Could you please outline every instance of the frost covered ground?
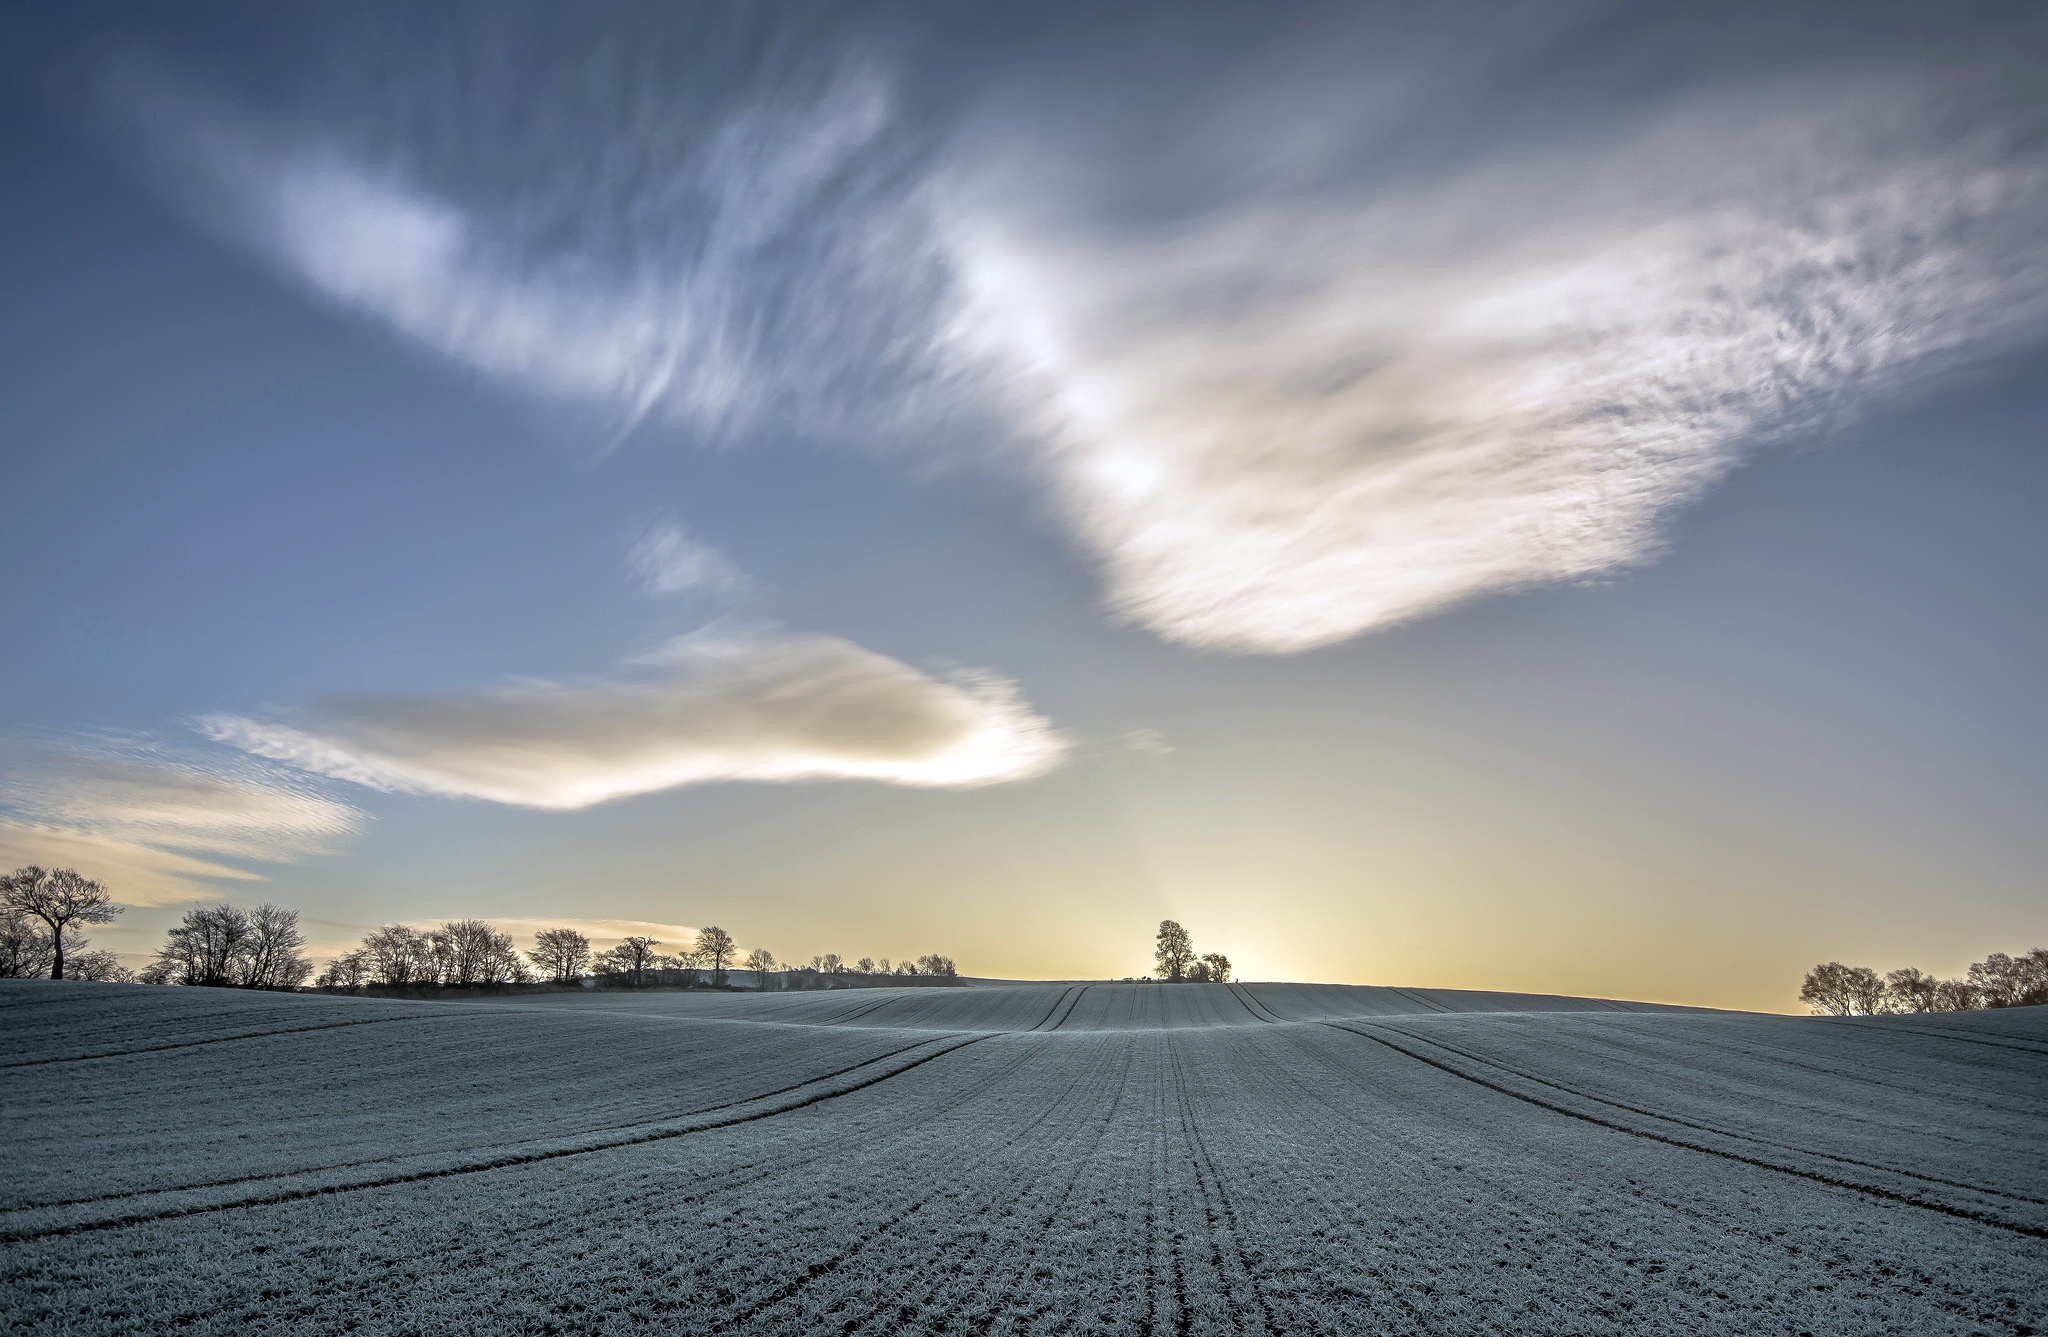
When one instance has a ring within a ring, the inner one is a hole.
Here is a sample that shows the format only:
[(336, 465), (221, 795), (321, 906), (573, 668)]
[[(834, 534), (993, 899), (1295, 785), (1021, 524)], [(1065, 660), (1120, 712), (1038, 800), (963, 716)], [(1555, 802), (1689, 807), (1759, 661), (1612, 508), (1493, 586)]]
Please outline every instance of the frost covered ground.
[(1500, 1333), (2018, 1333), (2048, 1329), (2048, 1009), (1853, 1020), (1779, 1018), (1515, 995), (1291, 985), (1042, 985), (784, 995), (590, 994), (436, 1003), (10, 981), (0, 986), (0, 1317), (9, 1331)]

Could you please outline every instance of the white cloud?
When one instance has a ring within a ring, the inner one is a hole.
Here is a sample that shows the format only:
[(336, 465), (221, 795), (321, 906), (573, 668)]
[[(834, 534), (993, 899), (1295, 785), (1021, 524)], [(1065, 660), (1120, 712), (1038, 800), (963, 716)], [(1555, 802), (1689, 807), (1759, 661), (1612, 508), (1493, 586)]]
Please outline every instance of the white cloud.
[(866, 779), (911, 786), (969, 786), (1029, 778), (1056, 766), (1068, 745), (1046, 720), (1030, 711), (1008, 681), (975, 672), (936, 678), (843, 640), (822, 636), (732, 637), (698, 636), (679, 639), (617, 677), (565, 684), (525, 681), (463, 695), (369, 697), (333, 702), (289, 723), (217, 715), (202, 723), (211, 736), (247, 751), (322, 774), (381, 789), (471, 797), (537, 808), (571, 809), (696, 782)]
[[(1024, 438), (1070, 530), (1101, 565), (1114, 611), (1171, 639), (1213, 649), (1286, 653), (1331, 643), (1497, 590), (1597, 575), (1654, 555), (1664, 521), (1765, 439), (1831, 426), (2038, 338), (2048, 321), (2048, 191), (2035, 105), (1908, 54), (1863, 80), (1809, 71), (1777, 87), (1703, 88), (1627, 111), (1602, 130), (1517, 125), (1490, 159), (1442, 155), (1429, 176), (1348, 159), (1347, 123), (1429, 122), (1433, 81), (1415, 72), (1347, 77), (1343, 104), (1279, 113), (1221, 85), (1210, 118), (1163, 144), (1081, 116), (1081, 141), (1032, 128), (1027, 98), (1005, 100), (1000, 127), (926, 158), (884, 80), (862, 66), (793, 94), (775, 83), (680, 128), (651, 87), (570, 117), (615, 135), (598, 167), (587, 153), (537, 153), (520, 181), (458, 190), (419, 161), (287, 134), (137, 81), (130, 97), (176, 136), (229, 228), (310, 289), (464, 365), (546, 395), (602, 405), (628, 425), (656, 413), (715, 437), (793, 417), (809, 432), (893, 439), (985, 406)], [(496, 122), (457, 129), (503, 150)]]
[(719, 550), (689, 535), (679, 524), (665, 520), (652, 526), (635, 544), (627, 556), (627, 568), (649, 592), (660, 595), (695, 593), (714, 595), (736, 593), (750, 584), (742, 572)]
[(1069, 521), (1106, 570), (1113, 607), (1170, 639), (1227, 650), (1288, 652), (1330, 643), (1492, 590), (1591, 575), (1650, 555), (1661, 518), (1725, 472), (1751, 443), (1909, 393), (1964, 360), (2007, 352), (2048, 325), (2048, 191), (2039, 150), (2017, 152), (1994, 135), (1936, 135), (1939, 90), (1884, 84), (1697, 101), (1605, 143), (1573, 143), (1398, 190), (1273, 190), (1227, 199), (1171, 223), (1124, 229), (1089, 214), (1040, 159), (1017, 173), (980, 164), (947, 189), (939, 212), (963, 285), (954, 339), (1008, 376), (1017, 408), (1037, 425)]
[(209, 884), (214, 879), (255, 880), (262, 875), (223, 860), (288, 862), (323, 852), (337, 840), (359, 829), (362, 817), (355, 809), (313, 789), (302, 777), (241, 757), (216, 758), (173, 752), (139, 739), (95, 739), (40, 746), (10, 746), (0, 773), (0, 864), (39, 863), (71, 866), (107, 882), (120, 902), (147, 906), (217, 895)]

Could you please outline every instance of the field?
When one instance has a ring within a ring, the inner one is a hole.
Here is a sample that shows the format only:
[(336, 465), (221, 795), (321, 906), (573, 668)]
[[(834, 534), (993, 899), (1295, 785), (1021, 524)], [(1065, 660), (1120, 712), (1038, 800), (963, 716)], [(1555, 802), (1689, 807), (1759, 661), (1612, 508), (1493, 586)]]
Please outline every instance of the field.
[(1564, 998), (1307, 985), (1033, 985), (773, 995), (591, 993), (436, 1003), (9, 981), (0, 987), (0, 1103), (7, 1172), (0, 1202), (0, 1314), (10, 1332), (372, 1332), (2017, 1333), (2048, 1328), (2048, 1009), (1841, 1020), (1712, 1013)]

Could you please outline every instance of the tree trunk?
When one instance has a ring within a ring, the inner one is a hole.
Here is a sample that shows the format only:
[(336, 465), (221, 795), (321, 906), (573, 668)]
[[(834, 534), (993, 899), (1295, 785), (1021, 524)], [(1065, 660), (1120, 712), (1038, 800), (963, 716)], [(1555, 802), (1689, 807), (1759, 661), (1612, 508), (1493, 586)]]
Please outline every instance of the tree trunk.
[(52, 937), (53, 947), (53, 964), (50, 978), (54, 980), (63, 980), (64, 956), (61, 925), (53, 925)]

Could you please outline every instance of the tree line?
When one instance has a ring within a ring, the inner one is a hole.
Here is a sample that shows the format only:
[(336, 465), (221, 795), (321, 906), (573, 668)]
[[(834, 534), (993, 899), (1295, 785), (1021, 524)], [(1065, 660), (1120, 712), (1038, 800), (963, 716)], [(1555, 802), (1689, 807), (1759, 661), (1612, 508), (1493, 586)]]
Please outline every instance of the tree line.
[(1799, 996), (1819, 1014), (1846, 1016), (1955, 1011), (2048, 1004), (2048, 948), (2038, 948), (2017, 957), (1997, 951), (1969, 967), (1963, 979), (1940, 979), (1909, 966), (1882, 975), (1868, 967), (1829, 962), (1817, 965), (1806, 974)]
[(1226, 955), (1214, 952), (1197, 955), (1190, 934), (1180, 923), (1165, 919), (1160, 925), (1155, 938), (1155, 973), (1168, 983), (1229, 982), (1232, 965)]
[(518, 952), (510, 935), (484, 920), (459, 920), (425, 930), (397, 924), (381, 926), (366, 936), (358, 947), (334, 959), (314, 981), (316, 987), (348, 992), (369, 987), (432, 988), (544, 983), (571, 988), (590, 981), (612, 987), (731, 987), (732, 970), (752, 972), (757, 989), (795, 989), (833, 987), (883, 978), (950, 983), (960, 978), (954, 959), (935, 953), (896, 963), (865, 957), (849, 963), (836, 953), (814, 956), (808, 966), (780, 962), (770, 950), (756, 947), (741, 958), (735, 937), (718, 925), (703, 927), (689, 945), (671, 953), (659, 939), (632, 934), (608, 949), (596, 952), (588, 936), (568, 926), (539, 931), (533, 948)]

